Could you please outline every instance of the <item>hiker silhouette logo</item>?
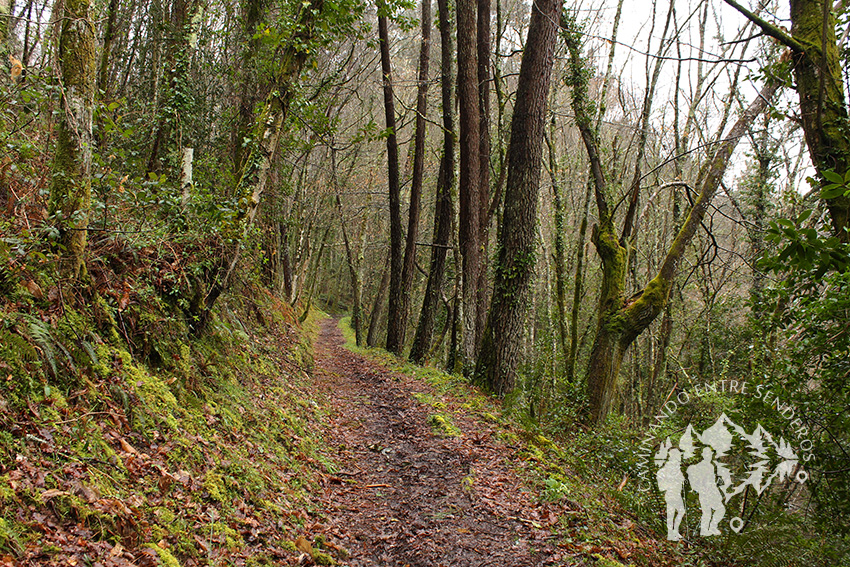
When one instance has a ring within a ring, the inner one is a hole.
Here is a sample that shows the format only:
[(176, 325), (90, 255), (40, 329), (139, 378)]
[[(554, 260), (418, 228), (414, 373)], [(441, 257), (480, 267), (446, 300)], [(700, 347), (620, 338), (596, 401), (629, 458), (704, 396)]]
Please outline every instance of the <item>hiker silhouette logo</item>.
[[(788, 442), (782, 437), (777, 440), (759, 424), (750, 434), (723, 413), (712, 426), (699, 433), (689, 424), (675, 445), (669, 436), (663, 441), (654, 456), (657, 486), (666, 503), (667, 539), (678, 542), (681, 538), (680, 525), (686, 514), (687, 491), (695, 492), (701, 511), (700, 536), (722, 535), (725, 525), (738, 534), (745, 526), (747, 521), (737, 516), (727, 519), (727, 511), (740, 508), (731, 505), (732, 499), (751, 488), (759, 496), (774, 482), (782, 482), (792, 477), (795, 482), (804, 483), (809, 475), (800, 467), (800, 460)], [(734, 462), (738, 465), (732, 469), (729, 462)]]

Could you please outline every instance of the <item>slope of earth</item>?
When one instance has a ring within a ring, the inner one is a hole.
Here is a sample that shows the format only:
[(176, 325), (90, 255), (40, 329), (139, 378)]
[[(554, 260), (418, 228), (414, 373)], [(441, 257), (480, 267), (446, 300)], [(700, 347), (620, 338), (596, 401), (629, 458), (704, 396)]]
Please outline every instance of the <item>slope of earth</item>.
[[(110, 305), (100, 296), (87, 307), (82, 301), (32, 300), (0, 301), (0, 566), (142, 567), (249, 566), (298, 564), (304, 537), (319, 516), (313, 496), (333, 464), (325, 461), (317, 426), (322, 412), (309, 396), (310, 336), (313, 317), (301, 326), (293, 310), (260, 288), (245, 288), (240, 295), (227, 298), (204, 338), (192, 338), (173, 312), (151, 300), (133, 302), (122, 313), (122, 334), (113, 332), (109, 320), (99, 328), (96, 308), (108, 312)], [(145, 345), (159, 356), (143, 355)], [(328, 558), (314, 551), (317, 562)]]
[(325, 429), (327, 445), (336, 449), (333, 458), (345, 467), (326, 479), (323, 499), (327, 514), (325, 531), (352, 553), (344, 564), (352, 566), (452, 566), (623, 565), (617, 559), (629, 559), (640, 546), (647, 564), (668, 564), (657, 556), (661, 543), (634, 536), (634, 523), (624, 519), (623, 541), (577, 545), (563, 535), (582, 530), (589, 517), (584, 507), (566, 498), (541, 499), (540, 491), (529, 482), (535, 462), (521, 449), (526, 443), (506, 430), (492, 413), (471, 410), (470, 404), (436, 389), (424, 381), (389, 369), (371, 358), (347, 350), (336, 321), (325, 320), (316, 347), (315, 385), (332, 408)]

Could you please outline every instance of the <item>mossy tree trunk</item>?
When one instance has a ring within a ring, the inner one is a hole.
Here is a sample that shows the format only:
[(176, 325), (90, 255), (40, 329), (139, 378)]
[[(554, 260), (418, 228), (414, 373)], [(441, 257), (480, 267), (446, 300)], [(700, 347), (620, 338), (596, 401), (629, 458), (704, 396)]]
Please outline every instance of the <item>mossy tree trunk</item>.
[[(847, 101), (845, 97), (840, 51), (836, 34), (836, 21), (831, 2), (823, 0), (790, 0), (790, 13), (792, 25), (790, 34), (778, 26), (764, 20), (734, 0), (724, 0), (761, 28), (763, 32), (791, 49), (796, 88), (800, 103), (800, 119), (811, 158), (821, 181), (825, 181), (824, 172), (833, 171), (843, 176), (850, 168), (850, 143)], [(850, 197), (840, 196), (824, 200), (830, 213), (835, 234), (842, 242), (850, 242)]]
[(521, 64), (516, 102), (511, 127), (511, 138), (507, 157), (508, 165), (504, 212), (499, 231), (493, 296), (475, 369), (475, 381), (497, 395), (505, 395), (514, 388), (528, 306), (526, 302), (535, 266), (537, 214), (537, 207), (548, 94), (558, 27), (558, 16), (562, 5), (561, 0), (540, 0), (534, 4)]
[(240, 171), (244, 166), (247, 157), (245, 139), (251, 135), (252, 123), (254, 119), (254, 110), (257, 103), (267, 96), (270, 85), (264, 78), (255, 64), (261, 47), (260, 39), (256, 37), (257, 27), (263, 20), (268, 9), (269, 0), (242, 0), (241, 5), (242, 41), (243, 45), (239, 67), (236, 71), (238, 84), (235, 95), (237, 100), (237, 115), (233, 125), (232, 142), (232, 155), (234, 171)]
[(602, 261), (603, 270), (596, 337), (592, 349), (587, 374), (587, 391), (591, 421), (599, 425), (610, 412), (616, 389), (616, 382), (625, 353), (634, 341), (663, 311), (667, 304), (673, 280), (678, 270), (678, 266), (703, 219), (714, 195), (719, 187), (733, 151), (758, 115), (767, 107), (780, 86), (779, 79), (770, 78), (755, 99), (716, 148), (714, 154), (702, 167), (697, 177), (698, 196), (669, 249), (656, 276), (640, 291), (628, 298), (624, 295), (629, 253), (625, 238), (617, 236), (613, 218), (606, 199), (607, 183), (599, 155), (597, 133), (591, 126), (590, 104), (587, 96), (586, 67), (580, 53), (580, 34), (576, 31), (574, 23), (564, 17), (562, 25), (570, 57), (573, 93), (572, 104), (578, 126), (589, 157), (599, 216), (598, 224), (593, 227), (592, 238)]
[(98, 71), (97, 88), (104, 100), (108, 98), (109, 84), (109, 70), (111, 50), (116, 36), (115, 26), (118, 13), (119, 0), (110, 0), (107, 9), (106, 24)]
[(0, 55), (5, 57), (7, 49), (8, 49), (6, 43), (8, 39), (10, 10), (10, 0), (0, 0)]
[(566, 270), (564, 233), (565, 223), (565, 210), (561, 194), (560, 181), (558, 177), (558, 163), (554, 139), (555, 118), (553, 114), (550, 123), (550, 132), (546, 139), (548, 150), (548, 171), (550, 176), (552, 192), (554, 201), (555, 249), (554, 259), (557, 319), (559, 345), (565, 360), (568, 356), (566, 314)]
[(54, 160), (54, 167), (49, 206), (49, 213), (59, 231), (59, 243), (61, 247), (60, 273), (65, 277), (80, 278), (85, 272), (84, 262), (91, 195), (92, 129), (96, 66), (96, 46), (94, 28), (90, 15), (91, 0), (65, 0), (59, 43), (59, 68), (62, 85), (62, 102), (63, 110), (59, 125)]
[(253, 225), (269, 181), (273, 158), (278, 150), (283, 125), (289, 115), (290, 105), (295, 94), (295, 84), (309, 56), (311, 43), (317, 33), (315, 22), (323, 16), (324, 0), (313, 0), (308, 4), (304, 5), (300, 11), (298, 31), (281, 51), (276, 62), (277, 68), (272, 81), (276, 88), (267, 98), (257, 119), (250, 155), (246, 160), (236, 190), (241, 199), (241, 207), (236, 219), (234, 245), (222, 262), (224, 269), (204, 299), (202, 311), (194, 326), (195, 333), (200, 333), (206, 328), (213, 306), (223, 292), (229, 287), (232, 275), (241, 255), (241, 251)]
[(172, 6), (170, 21), (170, 37), (166, 51), (166, 70), (167, 79), (164, 92), (161, 98), (163, 102), (157, 126), (153, 136), (153, 143), (147, 166), (148, 171), (158, 173), (162, 171), (162, 160), (167, 155), (169, 146), (176, 141), (177, 136), (185, 122), (185, 116), (191, 112), (194, 102), (188, 82), (194, 32), (193, 28), (201, 6), (200, 0), (175, 0)]

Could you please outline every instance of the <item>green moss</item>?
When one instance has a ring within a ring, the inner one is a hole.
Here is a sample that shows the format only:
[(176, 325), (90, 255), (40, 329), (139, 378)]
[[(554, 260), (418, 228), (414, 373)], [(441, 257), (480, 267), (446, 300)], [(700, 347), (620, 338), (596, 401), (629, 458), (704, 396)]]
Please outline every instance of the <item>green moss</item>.
[(155, 544), (148, 544), (144, 546), (156, 552), (160, 560), (163, 567), (181, 567), (179, 562), (171, 553), (171, 552)]
[(211, 498), (216, 501), (224, 503), (227, 499), (227, 489), (222, 475), (212, 472), (208, 472), (204, 479), (203, 486)]
[(21, 537), (17, 529), (14, 528), (12, 524), (0, 516), (0, 550), (4, 550), (10, 552), (19, 553), (24, 549), (21, 541)]
[(444, 437), (458, 437), (462, 435), (461, 430), (452, 422), (451, 417), (445, 414), (440, 413), (436, 414), (432, 414), (428, 419), (428, 422), (431, 426), (434, 433), (439, 436)]
[(15, 498), (15, 490), (11, 487), (9, 475), (0, 476), (0, 504), (5, 504), (14, 500)]
[(626, 567), (624, 564), (618, 561), (605, 557), (598, 553), (593, 554), (593, 556), (597, 561), (596, 565), (600, 567)]
[(313, 561), (318, 565), (337, 565), (336, 560), (330, 555), (320, 551), (316, 551), (313, 555)]
[(160, 507), (154, 511), (155, 515), (166, 525), (174, 523), (177, 518), (173, 511), (169, 510), (168, 508)]
[(243, 538), (238, 532), (223, 522), (215, 522), (210, 525), (210, 534), (217, 536), (224, 536), (225, 540), (225, 545), (232, 551), (233, 551), (243, 548), (245, 545)]

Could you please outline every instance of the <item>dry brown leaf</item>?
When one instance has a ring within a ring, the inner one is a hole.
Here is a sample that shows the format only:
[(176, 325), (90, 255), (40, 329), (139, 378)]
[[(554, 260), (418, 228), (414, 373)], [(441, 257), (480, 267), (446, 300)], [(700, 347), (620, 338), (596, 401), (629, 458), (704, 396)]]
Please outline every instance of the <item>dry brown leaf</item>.
[(133, 447), (123, 438), (119, 438), (119, 442), (123, 450), (128, 453), (135, 455), (138, 455), (138, 451)]
[(40, 286), (33, 280), (28, 279), (24, 281), (24, 286), (36, 299), (44, 299), (44, 294)]
[(10, 75), (13, 82), (19, 81), (23, 71), (23, 66), (21, 61), (16, 58), (11, 54), (8, 55), (11, 66), (11, 70)]
[(109, 553), (109, 557), (114, 557), (118, 556), (122, 554), (124, 549), (120, 542), (113, 547)]
[(41, 496), (43, 500), (47, 500), (59, 496), (67, 495), (70, 494), (66, 491), (55, 489), (49, 489), (42, 492)]
[(126, 309), (130, 302), (130, 297), (129, 290), (125, 290), (123, 294), (118, 303), (118, 312), (122, 312)]
[(302, 536), (300, 536), (296, 539), (295, 544), (296, 548), (303, 553), (308, 554), (311, 558), (314, 557), (315, 552), (312, 547), (312, 545)]

